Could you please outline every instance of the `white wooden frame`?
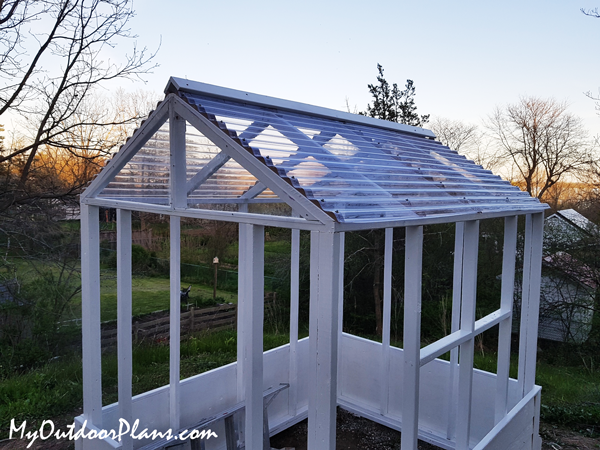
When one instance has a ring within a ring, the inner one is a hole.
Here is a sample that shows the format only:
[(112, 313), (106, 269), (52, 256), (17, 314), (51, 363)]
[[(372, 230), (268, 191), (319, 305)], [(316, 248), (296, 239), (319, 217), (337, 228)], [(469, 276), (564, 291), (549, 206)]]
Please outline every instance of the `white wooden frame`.
[[(240, 223), (239, 261), (238, 360), (236, 367), (236, 399), (247, 403), (242, 435), (250, 448), (261, 448), (263, 427), (262, 394), (265, 375), (263, 371), (264, 225), (292, 228), (290, 343), (287, 362), (291, 384), (286, 406), (291, 423), (307, 412), (309, 420), (308, 442), (311, 450), (335, 449), (336, 407), (344, 395), (341, 353), (346, 336), (342, 331), (344, 252), (344, 231), (385, 228), (384, 285), (380, 383), (377, 394), (378, 414), (370, 417), (392, 426), (390, 406), (393, 402), (391, 360), (396, 349), (390, 345), (393, 243), (394, 227), (406, 227), (404, 341), (402, 379), (403, 391), (401, 428), (403, 449), (416, 449), (418, 437), (436, 441), (419, 427), (420, 380), (423, 366), (451, 351), (446, 439), (458, 449), (472, 448), (473, 349), (475, 336), (499, 324), (498, 371), (496, 381), (493, 430), (476, 446), (483, 449), (482, 442), (493, 442), (518, 411), (509, 406), (510, 337), (517, 237), (517, 215), (526, 215), (518, 381), (521, 405), (534, 403), (539, 411), (539, 390), (534, 383), (541, 263), (543, 213), (537, 211), (511, 211), (457, 216), (451, 334), (421, 349), (420, 319), (423, 225), (448, 222), (449, 218), (428, 218), (359, 224), (337, 224), (325, 213), (280, 179), (190, 106), (171, 94), (81, 197), (82, 237), (82, 305), (84, 384), (84, 418), (89, 429), (101, 429), (103, 425), (101, 381), (99, 229), (99, 206), (117, 208), (118, 248), (118, 307), (119, 415), (133, 420), (131, 393), (131, 210), (170, 215), (171, 245), (171, 307), (169, 417), (170, 427), (177, 430), (181, 423), (182, 399), (179, 367), (180, 289), (180, 217), (192, 217)], [(170, 126), (170, 204), (166, 206), (99, 198), (98, 194), (164, 122), (168, 117)], [(500, 309), (478, 320), (475, 316), (479, 219), (505, 217), (505, 228), (501, 304)], [(243, 196), (237, 212), (191, 209), (186, 198), (191, 189), (232, 157), (259, 180)], [(300, 392), (297, 387), (301, 345), (298, 336), (300, 230), (311, 231), (311, 284), (308, 371), (308, 412), (298, 407)], [(186, 123), (198, 129), (222, 150), (208, 167), (186, 182)], [(249, 213), (246, 205), (267, 187), (293, 207), (294, 217), (275, 217)], [(78, 448), (96, 448), (93, 441), (77, 442)], [(135, 444), (130, 439), (123, 442), (123, 449), (132, 449)], [(536, 437), (538, 422), (534, 427), (534, 447), (539, 443)], [(356, 410), (369, 414), (356, 405)]]

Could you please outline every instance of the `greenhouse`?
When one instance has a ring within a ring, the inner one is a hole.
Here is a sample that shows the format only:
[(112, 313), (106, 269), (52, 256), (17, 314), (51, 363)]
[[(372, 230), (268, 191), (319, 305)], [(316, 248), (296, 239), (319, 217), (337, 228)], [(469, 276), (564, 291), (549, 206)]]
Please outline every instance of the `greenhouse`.
[[(544, 210), (547, 206), (435, 140), (433, 133), (425, 129), (171, 77), (165, 97), (81, 195), (83, 364), (84, 406), (77, 426), (96, 431), (118, 429), (121, 419), (132, 423), (139, 418), (140, 428), (159, 431), (210, 428), (220, 437), (193, 441), (114, 439), (79, 439), (78, 449), (221, 448), (269, 449), (269, 437), (307, 418), (309, 450), (334, 450), (336, 439), (336, 410), (337, 406), (401, 432), (403, 450), (416, 450), (418, 438), (444, 449), (539, 449), (540, 387), (535, 385), (535, 372)], [(236, 362), (180, 381), (180, 255), (181, 217), (239, 223), (238, 337)], [(132, 396), (131, 253), (132, 213), (138, 211), (170, 217), (170, 385)], [(342, 332), (345, 233), (385, 228), (385, 262), (383, 272), (383, 324), (380, 342)], [(443, 338), (426, 345), (421, 340), (421, 286), (424, 225), (455, 224), (451, 331)], [(99, 208), (117, 209), (118, 355), (118, 403), (103, 406), (101, 381)], [(265, 226), (291, 229), (290, 343), (263, 353)], [(477, 319), (477, 267), (480, 220), (504, 220), (504, 242), (499, 242), (502, 263), (500, 308)], [(393, 230), (405, 236), (402, 348), (390, 342)], [(310, 231), (310, 286), (309, 337), (298, 339), (300, 231)], [(476, 336), (496, 327), (498, 332), (497, 371), (492, 374), (473, 368)], [(521, 299), (517, 379), (510, 378), (512, 315), (516, 285)], [(525, 230), (517, 230), (520, 216)], [(449, 362), (439, 357), (449, 353)]]

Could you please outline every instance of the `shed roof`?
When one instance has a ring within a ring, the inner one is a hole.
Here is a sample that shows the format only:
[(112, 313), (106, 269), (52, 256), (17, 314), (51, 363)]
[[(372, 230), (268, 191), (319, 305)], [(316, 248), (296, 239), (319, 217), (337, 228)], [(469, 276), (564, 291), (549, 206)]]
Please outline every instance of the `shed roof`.
[[(419, 128), (304, 104), (252, 94), (172, 77), (165, 91), (179, 102), (190, 106), (188, 120), (199, 118), (228, 139), (234, 148), (226, 148), (209, 133), (187, 126), (186, 141), (187, 201), (189, 207), (204, 207), (216, 203), (289, 202), (283, 193), (291, 188), (309, 201), (310, 207), (340, 223), (362, 223), (449, 217), (482, 213), (532, 211), (546, 209), (544, 205), (516, 187), (435, 140), (432, 132)], [(169, 166), (169, 138), (167, 117), (163, 113), (162, 127), (154, 121), (155, 130), (142, 146), (97, 193), (99, 198), (118, 199), (137, 202), (168, 205), (170, 200)], [(271, 169), (262, 172), (257, 165)], [(137, 133), (143, 133), (145, 123)]]
[(555, 218), (560, 219), (559, 222), (565, 226), (575, 227), (581, 231), (591, 234), (593, 232), (597, 232), (597, 226), (592, 222), (584, 216), (573, 209), (567, 209), (563, 210), (560, 210), (550, 216), (546, 218), (546, 222), (552, 222)]

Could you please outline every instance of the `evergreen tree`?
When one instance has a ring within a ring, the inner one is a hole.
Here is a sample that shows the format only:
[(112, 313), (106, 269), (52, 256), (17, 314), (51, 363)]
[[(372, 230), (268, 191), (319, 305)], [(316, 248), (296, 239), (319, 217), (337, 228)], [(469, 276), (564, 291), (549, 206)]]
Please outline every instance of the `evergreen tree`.
[(430, 115), (418, 115), (414, 99), (415, 93), (415, 87), (413, 81), (408, 78), (404, 90), (400, 90), (395, 82), (391, 87), (383, 75), (384, 68), (379, 63), (377, 67), (379, 74), (377, 78), (379, 85), (369, 84), (368, 87), (370, 92), (373, 97), (373, 105), (367, 104), (367, 112), (361, 112), (360, 114), (385, 120), (421, 127), (425, 125), (429, 120)]

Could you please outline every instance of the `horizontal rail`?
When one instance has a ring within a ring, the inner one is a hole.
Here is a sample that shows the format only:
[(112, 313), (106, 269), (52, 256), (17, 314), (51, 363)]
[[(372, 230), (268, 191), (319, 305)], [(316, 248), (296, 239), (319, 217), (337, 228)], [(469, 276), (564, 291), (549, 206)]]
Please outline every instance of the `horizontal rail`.
[(489, 329), (502, 321), (511, 317), (511, 311), (504, 312), (497, 310), (476, 321), (474, 330), (471, 332), (460, 330), (450, 334), (439, 340), (425, 347), (420, 350), (420, 366), (424, 365), (438, 357)]

